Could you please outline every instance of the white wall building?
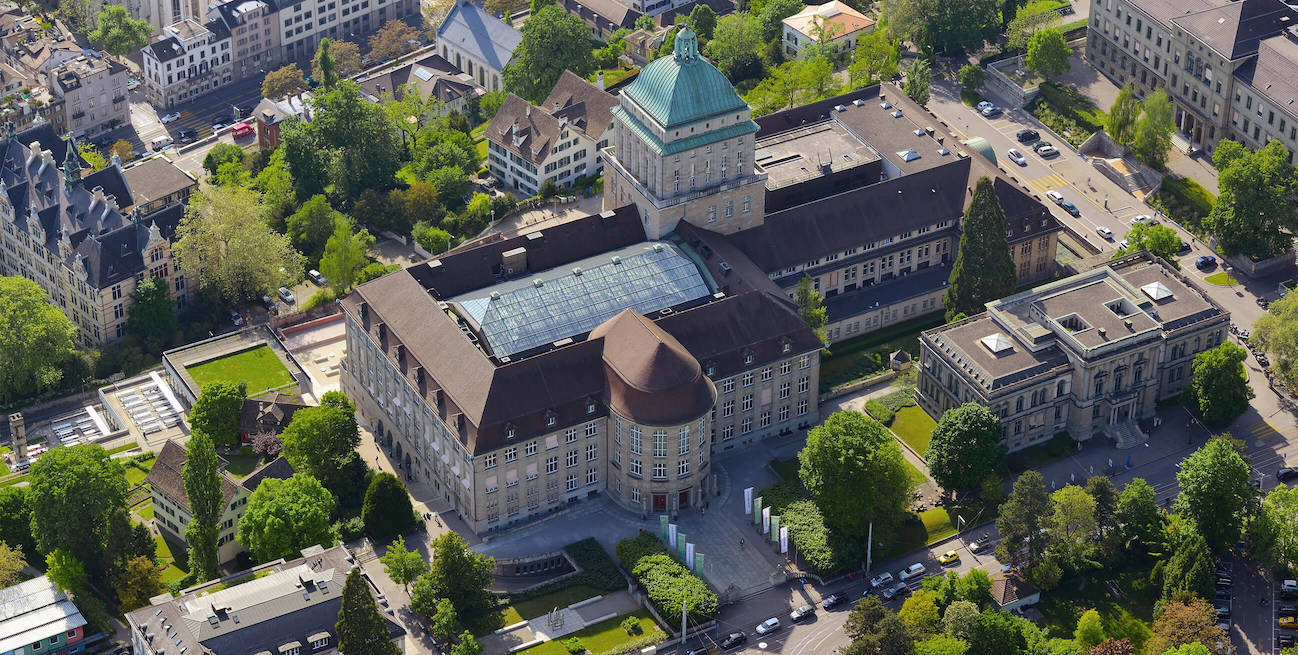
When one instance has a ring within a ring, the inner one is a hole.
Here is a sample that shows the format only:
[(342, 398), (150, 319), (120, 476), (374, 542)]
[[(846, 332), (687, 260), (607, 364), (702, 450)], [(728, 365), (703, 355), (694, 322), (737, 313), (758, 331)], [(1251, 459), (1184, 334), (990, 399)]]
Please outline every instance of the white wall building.
[(230, 32), (221, 20), (209, 21), (205, 26), (190, 18), (166, 27), (163, 38), (142, 49), (146, 98), (156, 106), (168, 108), (191, 100), (231, 82), (232, 61)]
[(873, 31), (876, 21), (838, 0), (832, 0), (824, 4), (807, 6), (797, 13), (783, 20), (783, 43), (786, 56), (797, 57), (799, 52), (808, 45), (822, 41), (836, 44), (841, 53), (851, 53), (855, 48), (857, 39)]

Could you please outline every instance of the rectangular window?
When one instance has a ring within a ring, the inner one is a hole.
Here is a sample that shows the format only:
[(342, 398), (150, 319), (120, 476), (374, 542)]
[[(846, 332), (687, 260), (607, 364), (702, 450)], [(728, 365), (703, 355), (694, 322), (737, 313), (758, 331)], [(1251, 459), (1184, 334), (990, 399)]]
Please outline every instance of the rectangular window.
[(751, 416), (747, 416), (742, 419), (740, 433), (743, 434), (747, 434), (752, 431), (752, 427), (753, 421)]
[(743, 387), (752, 387), (754, 380), (754, 376), (752, 372), (748, 372), (743, 375)]
[(589, 437), (593, 437), (598, 435), (598, 423), (592, 422), (585, 425), (585, 436), (589, 438)]
[(809, 411), (809, 401), (805, 399), (799, 401), (798, 406), (798, 416), (806, 415)]
[(785, 382), (780, 385), (779, 392), (779, 399), (786, 399), (790, 397), (791, 393), (791, 383)]
[(653, 456), (656, 458), (663, 458), (667, 456), (666, 434), (665, 430), (655, 430), (653, 437), (654, 441), (653, 446)]
[(586, 485), (590, 486), (594, 485), (598, 483), (598, 470), (594, 468), (589, 468), (586, 473)]
[(566, 467), (570, 468), (576, 466), (578, 463), (578, 451), (573, 450), (566, 453), (565, 457), (565, 461)]
[(566, 491), (575, 491), (578, 487), (578, 476), (574, 473), (569, 473), (566, 478)]
[(684, 477), (690, 475), (690, 460), (687, 458), (681, 459), (678, 463), (678, 477)]
[(690, 446), (690, 430), (688, 426), (680, 428), (678, 436), (678, 455), (683, 456), (688, 454)]
[(536, 442), (531, 442), (526, 444), (524, 448), (525, 456), (531, 457), (535, 455), (537, 451), (537, 446)]
[(631, 459), (629, 462), (629, 470), (630, 474), (639, 477), (642, 475), (642, 464), (641, 460), (637, 459)]
[(653, 478), (660, 480), (667, 478), (667, 465), (664, 463), (654, 463)]
[(761, 381), (768, 381), (772, 379), (773, 373), (773, 368), (768, 366), (761, 370)]
[(753, 394), (746, 394), (743, 398), (742, 407), (742, 411), (751, 411), (753, 407)]
[(551, 456), (546, 459), (545, 465), (545, 469), (547, 474), (552, 474), (557, 472), (558, 464), (558, 456)]
[(510, 447), (505, 450), (504, 460), (506, 463), (516, 461), (517, 457), (517, 447)]
[(799, 379), (798, 384), (798, 393), (804, 393), (808, 392), (809, 388), (809, 376), (804, 376)]
[(630, 429), (630, 450), (631, 454), (636, 455), (642, 454), (642, 435), (640, 426), (633, 425)]
[(722, 391), (725, 395), (733, 392), (735, 387), (735, 382), (733, 378), (729, 378), (722, 382)]
[(589, 462), (596, 461), (598, 458), (598, 443), (589, 443), (586, 448), (586, 461)]
[(576, 442), (578, 437), (578, 432), (577, 428), (568, 428), (565, 432), (565, 443), (570, 444)]
[(484, 469), (489, 469), (494, 468), (497, 464), (497, 458), (495, 453), (491, 453), (484, 457)]

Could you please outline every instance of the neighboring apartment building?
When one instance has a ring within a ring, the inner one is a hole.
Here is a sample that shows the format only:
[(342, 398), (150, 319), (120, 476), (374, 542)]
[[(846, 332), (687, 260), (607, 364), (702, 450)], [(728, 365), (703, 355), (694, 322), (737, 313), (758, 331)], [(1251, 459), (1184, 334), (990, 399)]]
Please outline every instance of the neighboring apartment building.
[(1292, 103), (1298, 92), (1294, 71), (1298, 69), (1298, 11), (1277, 0), (1092, 0), (1087, 59), (1118, 84), (1131, 84), (1140, 96), (1164, 88), (1175, 103), (1175, 119), (1180, 132), (1194, 145), (1212, 150), (1221, 139), (1233, 139), (1258, 148), (1269, 139), (1279, 139), (1291, 153), (1298, 152), (1298, 109)]
[(501, 73), (512, 58), (514, 51), (522, 40), (520, 32), (487, 12), (471, 0), (460, 0), (448, 14), (437, 30), (437, 42), (441, 56), (457, 68), (471, 76), (479, 86), (489, 91), (497, 91), (503, 88)]
[(280, 127), (282, 122), (289, 117), (296, 117), (307, 122), (311, 121), (312, 110), (310, 106), (311, 92), (303, 92), (280, 100), (262, 99), (254, 109), (252, 117), (255, 121), (259, 148), (272, 150), (280, 144)]
[(215, 6), (212, 11), (220, 17), (230, 31), (233, 56), (232, 76), (235, 81), (255, 76), (259, 77), (279, 67), (281, 60), (280, 40), (282, 32), (277, 22), (277, 0), (232, 0)]
[(1004, 423), (1004, 443), (1012, 452), (1047, 440), (1064, 431), (1080, 442), (1102, 434), (1122, 449), (1140, 444), (1146, 437), (1136, 422), (1154, 417), (1157, 403), (1177, 396), (1191, 380), (1193, 356), (1221, 344), (1230, 325), (1230, 314), (1165, 263), (1145, 252), (1106, 262), (1091, 270), (986, 304), (987, 312), (927, 331), (921, 336), (920, 377), (915, 399), (933, 416), (966, 402), (980, 403), (998, 413)]
[(566, 70), (543, 103), (537, 108), (512, 93), (508, 95), (484, 132), (488, 145), (488, 164), (491, 175), (507, 186), (520, 190), (524, 196), (536, 195), (546, 179), (553, 180), (559, 188), (569, 187), (579, 178), (603, 173), (601, 151), (611, 143), (613, 122), (611, 112), (618, 102), (613, 96)]
[[(181, 596), (163, 595), (153, 604), (125, 614), (134, 655), (223, 655), (232, 654), (271, 655), (338, 655), (337, 626), (347, 574), (358, 567), (357, 559), (340, 544), (326, 549), (316, 545), (301, 551), (302, 557), (287, 561), (281, 559), (185, 590)], [(404, 654), (406, 631), (384, 613), (388, 635)], [(382, 596), (363, 569), (361, 575), (373, 595)]]
[(362, 45), (368, 35), (378, 30), (389, 20), (401, 19), (419, 12), (418, 0), (277, 0), (279, 5), (278, 19), (280, 32), (281, 60), (286, 62), (313, 57), (321, 38), (344, 40)]
[(82, 55), (64, 62), (48, 72), (51, 90), (63, 99), (67, 117), (66, 130), (76, 138), (98, 135), (130, 122), (129, 115), (130, 108), (126, 85), (128, 73), (126, 68), (111, 58), (89, 55)]
[(169, 26), (182, 21), (191, 19), (200, 21), (204, 19), (206, 4), (201, 0), (125, 0), (124, 5), (128, 12), (138, 20), (146, 20), (153, 26), (155, 34), (162, 32)]
[(416, 60), (394, 65), (386, 64), (364, 72), (357, 79), (368, 99), (373, 102), (382, 102), (385, 97), (400, 98), (407, 89), (418, 94), (424, 102), (436, 101), (429, 113), (432, 116), (440, 116), (452, 111), (467, 115), (470, 100), (481, 96), (485, 92), (473, 78), (436, 53), (435, 45), (426, 55)]
[(876, 22), (840, 0), (831, 0), (824, 4), (807, 6), (795, 14), (783, 19), (783, 43), (786, 56), (795, 59), (802, 49), (813, 43), (831, 43), (837, 46), (840, 53), (850, 54), (854, 52), (857, 39), (873, 31)]
[[(163, 446), (145, 480), (149, 485), (153, 502), (155, 527), (167, 538), (180, 544), (186, 544), (185, 530), (192, 517), (182, 475), (186, 454), (185, 447), (170, 439)], [(259, 467), (241, 479), (225, 470), (226, 463), (223, 459), (219, 461), (223, 507), (219, 522), (218, 563), (229, 562), (246, 549), (236, 540), (239, 519), (245, 511), (249, 496), (264, 479), (288, 479), (294, 472), (292, 466), (281, 457)]]
[(563, 0), (561, 5), (567, 12), (580, 18), (591, 27), (593, 36), (598, 39), (605, 39), (612, 33), (620, 29), (634, 30), (637, 19), (643, 14), (618, 0)]
[(146, 98), (157, 107), (168, 108), (191, 101), (232, 81), (231, 34), (222, 20), (212, 20), (203, 25), (193, 19), (187, 19), (165, 27), (164, 37), (141, 49), (145, 81), (144, 86)]
[(0, 195), (0, 270), (6, 275), (18, 275), (38, 282), (78, 329), (78, 346), (92, 347), (124, 336), (129, 307), (136, 284), (147, 275), (165, 278), (173, 299), (182, 307), (187, 299), (186, 279), (173, 262), (169, 240), (185, 210), (179, 201), (151, 213), (123, 213), (122, 209), (136, 203), (123, 171), (116, 165), (82, 176), (82, 162), (72, 142), (57, 137), (50, 125), (42, 124), (20, 133), (10, 123), (0, 151), (3, 161), (0, 180), (7, 192)]
[(91, 636), (95, 638), (88, 642), (86, 631), (90, 626), (72, 600), (46, 576), (40, 576), (0, 590), (0, 653), (7, 655), (63, 655), (82, 652), (92, 643), (103, 638), (102, 632)]

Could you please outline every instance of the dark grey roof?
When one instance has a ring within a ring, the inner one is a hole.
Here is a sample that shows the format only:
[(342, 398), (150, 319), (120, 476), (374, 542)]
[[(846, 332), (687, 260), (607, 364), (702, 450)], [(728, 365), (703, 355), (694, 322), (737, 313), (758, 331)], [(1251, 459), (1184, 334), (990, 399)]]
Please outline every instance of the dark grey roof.
[(912, 273), (836, 295), (825, 299), (824, 304), (828, 312), (829, 322), (864, 313), (873, 308), (895, 304), (905, 300), (927, 294), (944, 286), (950, 275), (950, 266), (938, 265), (916, 271)]
[[(1235, 72), (1235, 76), (1278, 107), (1292, 116), (1298, 116), (1298, 105), (1294, 104), (1298, 96), (1298, 40), (1298, 36), (1286, 33), (1265, 39), (1259, 43), (1257, 56), (1239, 67)], [(1298, 28), (1291, 28), (1297, 32)]]
[(484, 62), (491, 68), (498, 71), (503, 69), (509, 62), (522, 39), (522, 34), (469, 0), (460, 0), (437, 29), (437, 37), (439, 41), (452, 44), (463, 51)]
[(1219, 7), (1175, 18), (1171, 21), (1229, 60), (1233, 60), (1256, 53), (1259, 40), (1279, 34), (1298, 17), (1298, 12), (1278, 0), (1241, 0)]
[(1209, 9), (1226, 5), (1233, 0), (1131, 0), (1132, 4), (1147, 15), (1163, 24), (1167, 29), (1171, 30), (1171, 23), (1174, 18)]
[(563, 0), (562, 4), (565, 10), (604, 32), (615, 31), (620, 28), (633, 29), (636, 20), (643, 14), (618, 0)]
[(434, 98), (446, 104), (474, 92), (476, 85), (470, 77), (440, 55), (434, 53), (401, 66), (385, 69), (361, 79), (360, 83), (364, 91), (375, 99), (381, 99), (385, 94), (398, 95), (397, 90), (405, 84), (418, 90), (423, 99)]
[(175, 37), (167, 37), (149, 44), (144, 48), (151, 53), (153, 58), (161, 62), (167, 62), (182, 56), (185, 52), (183, 48)]
[(782, 348), (787, 342), (791, 353), (805, 353), (823, 347), (817, 337), (797, 314), (786, 297), (760, 291), (750, 291), (656, 319), (656, 324), (679, 341), (703, 366), (705, 371), (710, 367), (716, 367), (710, 378), (720, 379), (753, 367), (744, 363), (744, 356), (753, 354), (756, 362), (765, 363), (787, 357)]

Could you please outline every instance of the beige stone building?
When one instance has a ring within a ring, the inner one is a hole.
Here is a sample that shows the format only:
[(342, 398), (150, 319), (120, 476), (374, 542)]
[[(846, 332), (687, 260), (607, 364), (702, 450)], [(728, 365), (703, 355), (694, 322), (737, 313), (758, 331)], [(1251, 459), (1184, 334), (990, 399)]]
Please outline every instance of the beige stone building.
[(1146, 252), (1104, 263), (1092, 270), (987, 304), (987, 312), (925, 332), (921, 339), (920, 378), (915, 399), (934, 417), (965, 402), (976, 402), (996, 410), (1005, 425), (1004, 444), (1014, 451), (1049, 439), (1062, 431), (1081, 442), (1100, 435), (1113, 441), (1119, 448), (1136, 446), (1147, 438), (1136, 422), (1153, 417), (1157, 402), (1177, 396), (1191, 380), (1193, 356), (1220, 344), (1226, 338), (1230, 315), (1180, 274)]
[(233, 79), (232, 51), (230, 30), (220, 18), (202, 23), (192, 18), (166, 26), (162, 38), (142, 48), (145, 97), (158, 108), (168, 108), (188, 102), (230, 83)]
[(126, 86), (128, 74), (126, 68), (112, 59), (88, 55), (83, 55), (62, 63), (48, 73), (51, 89), (64, 100), (64, 109), (67, 115), (66, 130), (76, 138), (97, 135), (130, 122), (129, 113), (130, 109)]

